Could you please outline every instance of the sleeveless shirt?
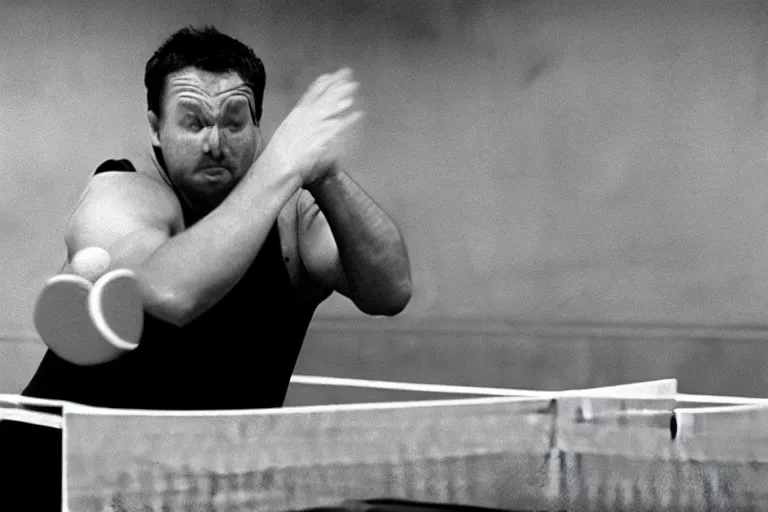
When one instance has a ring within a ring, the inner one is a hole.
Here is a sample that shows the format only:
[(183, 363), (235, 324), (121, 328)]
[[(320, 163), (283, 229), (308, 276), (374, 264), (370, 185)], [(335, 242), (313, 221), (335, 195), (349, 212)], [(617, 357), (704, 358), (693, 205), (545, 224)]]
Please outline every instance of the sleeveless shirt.
[[(331, 292), (325, 294), (310, 302), (296, 294), (284, 263), (278, 228), (275, 222), (259, 252), (245, 274), (225, 297), (195, 320), (180, 328), (145, 313), (144, 330), (138, 347), (115, 360), (94, 366), (79, 366), (66, 362), (48, 349), (23, 395), (66, 400), (103, 407), (154, 409), (235, 409), (281, 407), (308, 327), (316, 308)], [(94, 172), (136, 172), (128, 159), (104, 161)], [(191, 213), (180, 198), (187, 228)]]

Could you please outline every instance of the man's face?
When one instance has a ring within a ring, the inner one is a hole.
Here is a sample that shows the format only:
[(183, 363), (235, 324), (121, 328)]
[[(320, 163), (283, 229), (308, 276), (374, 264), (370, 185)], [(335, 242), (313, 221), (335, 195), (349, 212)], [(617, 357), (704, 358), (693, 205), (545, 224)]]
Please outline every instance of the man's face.
[(209, 209), (215, 208), (235, 186), (254, 162), (261, 149), (261, 133), (253, 118), (254, 104), (253, 93), (236, 72), (214, 73), (188, 68), (167, 76), (161, 118), (157, 119), (151, 111), (149, 116), (153, 131), (153, 144), (160, 147), (170, 180), (190, 204), (196, 208)]

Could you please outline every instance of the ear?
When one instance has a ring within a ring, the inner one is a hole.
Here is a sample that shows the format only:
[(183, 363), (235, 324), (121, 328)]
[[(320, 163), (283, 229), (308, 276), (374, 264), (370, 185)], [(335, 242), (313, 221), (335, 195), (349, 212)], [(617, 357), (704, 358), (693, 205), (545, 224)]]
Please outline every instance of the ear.
[(151, 141), (153, 146), (160, 146), (160, 139), (159, 135), (160, 127), (160, 122), (158, 116), (152, 111), (148, 109), (147, 115), (151, 130)]

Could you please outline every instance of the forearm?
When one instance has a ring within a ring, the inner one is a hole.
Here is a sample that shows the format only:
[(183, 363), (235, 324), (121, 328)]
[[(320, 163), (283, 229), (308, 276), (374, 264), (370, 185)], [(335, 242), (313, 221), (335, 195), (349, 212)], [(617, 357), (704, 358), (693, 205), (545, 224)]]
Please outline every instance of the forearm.
[(153, 299), (146, 305), (149, 312), (156, 311), (158, 315), (178, 325), (184, 325), (209, 309), (231, 290), (247, 271), (264, 242), (282, 207), (301, 186), (301, 181), (276, 166), (257, 162), (224, 201), (208, 215), (184, 231), (169, 239), (140, 265), (145, 282), (159, 284), (149, 295)]
[(330, 227), (339, 250), (339, 256), (349, 288), (350, 297), (361, 310), (370, 314), (395, 314), (404, 309), (411, 297), (411, 277), (409, 260), (405, 244), (397, 227), (390, 217), (343, 171), (335, 170), (309, 189)]

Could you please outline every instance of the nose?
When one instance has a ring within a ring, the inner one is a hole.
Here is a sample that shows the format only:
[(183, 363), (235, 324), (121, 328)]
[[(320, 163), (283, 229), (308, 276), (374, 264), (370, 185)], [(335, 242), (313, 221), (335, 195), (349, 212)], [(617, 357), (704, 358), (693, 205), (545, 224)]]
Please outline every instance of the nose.
[(217, 125), (210, 126), (208, 133), (205, 136), (203, 143), (203, 149), (204, 153), (209, 155), (215, 159), (221, 158), (221, 145), (219, 129)]

